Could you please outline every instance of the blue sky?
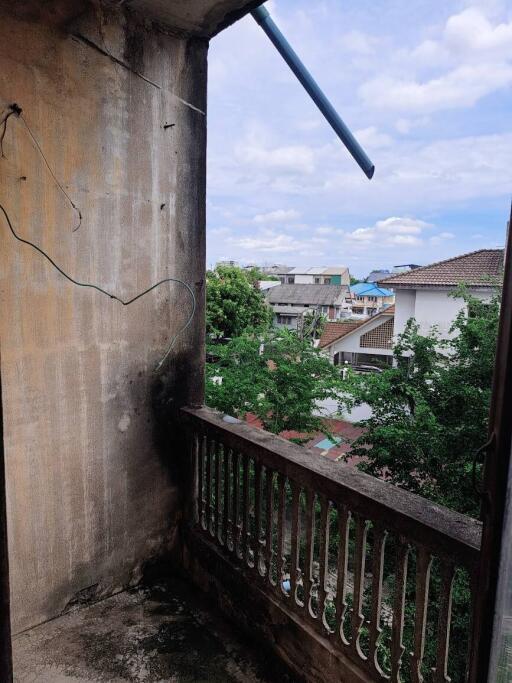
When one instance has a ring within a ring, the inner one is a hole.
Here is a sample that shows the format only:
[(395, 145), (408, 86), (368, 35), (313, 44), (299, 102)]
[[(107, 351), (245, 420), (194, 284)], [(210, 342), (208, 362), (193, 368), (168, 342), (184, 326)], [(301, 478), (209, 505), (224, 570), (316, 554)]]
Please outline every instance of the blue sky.
[(364, 276), (372, 269), (410, 262), (424, 264), (480, 248), (503, 246), (512, 188), (512, 3), (502, 1), (362, 0), (274, 0), (266, 5), (273, 17), (377, 166), (374, 178), (369, 182), (343, 147), (254, 20), (248, 16), (212, 40), (209, 57), (208, 201), (208, 265), (225, 258), (262, 264), (278, 263), (315, 266), (348, 265), (355, 276)]

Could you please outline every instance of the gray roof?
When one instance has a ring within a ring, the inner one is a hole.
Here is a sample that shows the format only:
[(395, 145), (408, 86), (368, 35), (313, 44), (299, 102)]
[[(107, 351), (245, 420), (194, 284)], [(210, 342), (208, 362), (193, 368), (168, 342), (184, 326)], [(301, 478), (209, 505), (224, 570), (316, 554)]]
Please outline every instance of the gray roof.
[(373, 270), (368, 276), (366, 279), (367, 282), (377, 282), (387, 277), (389, 277), (393, 274), (388, 270)]
[(295, 316), (301, 315), (310, 309), (306, 307), (294, 306), (280, 306), (273, 303), (273, 309), (274, 313), (285, 314)]
[(287, 304), (333, 305), (343, 298), (349, 289), (346, 285), (325, 285), (303, 284), (288, 284), (274, 287), (266, 291), (267, 300), (272, 304), (276, 304), (280, 303)]
[(324, 270), (323, 275), (343, 275), (348, 271), (348, 267), (344, 266), (341, 266), (337, 267), (329, 267)]

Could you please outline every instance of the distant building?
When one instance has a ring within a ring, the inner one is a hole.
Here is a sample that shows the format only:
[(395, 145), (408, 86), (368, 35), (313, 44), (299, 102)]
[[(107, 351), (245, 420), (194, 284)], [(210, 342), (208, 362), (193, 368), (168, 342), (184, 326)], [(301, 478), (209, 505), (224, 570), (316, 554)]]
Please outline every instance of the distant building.
[(359, 321), (331, 322), (325, 325), (318, 347), (326, 352), (334, 365), (341, 365), (347, 363), (354, 366), (368, 365), (383, 367), (393, 364), (393, 335), (395, 307), (391, 306), (369, 319)]
[(284, 284), (268, 289), (265, 293), (268, 302), (274, 313), (274, 325), (281, 327), (286, 327), (292, 329), (298, 329), (303, 315), (311, 311), (324, 315), (330, 320), (338, 320), (345, 316), (350, 315), (350, 307), (346, 300), (349, 290), (348, 285)]
[(449, 330), (456, 316), (465, 305), (462, 299), (450, 296), (461, 283), (466, 284), (471, 295), (484, 300), (490, 298), (495, 290), (502, 276), (504, 253), (503, 249), (484, 249), (387, 277), (379, 281), (380, 286), (393, 289), (395, 293), (395, 305), (394, 336), (404, 332), (407, 321), (411, 318), (415, 318), (422, 334), (427, 333), (433, 325), (437, 326), (444, 339), (450, 336)]
[(257, 284), (258, 284), (258, 289), (263, 292), (273, 287), (281, 285), (280, 281), (272, 280), (259, 280)]
[(221, 260), (216, 263), (216, 267), (239, 267), (239, 263), (237, 261), (231, 260)]
[(283, 284), (306, 284), (329, 285), (350, 285), (350, 275), (348, 267), (344, 266), (338, 267), (313, 267), (308, 269), (300, 267), (294, 268), (283, 274), (278, 274)]
[(388, 270), (374, 270), (366, 277), (366, 282), (372, 283), (374, 282), (378, 282), (386, 277), (390, 276), (392, 273)]
[(270, 266), (264, 266), (260, 267), (260, 271), (266, 275), (270, 275), (275, 276), (281, 278), (285, 276), (289, 272), (293, 270), (293, 267), (282, 264), (275, 264)]
[(400, 265), (395, 265), (393, 268), (393, 273), (403, 272), (407, 272), (421, 267), (420, 265), (416, 264), (402, 264)]
[(377, 270), (373, 270), (367, 277), (365, 281), (368, 282), (379, 282), (385, 278), (400, 272), (406, 272), (420, 267), (419, 265), (413, 264), (405, 264), (401, 265), (394, 266), (392, 271), (387, 269)]
[(394, 303), (395, 299), (394, 293), (390, 290), (379, 287), (374, 283), (358, 283), (350, 287), (352, 310), (352, 315), (357, 315), (370, 316), (375, 315)]

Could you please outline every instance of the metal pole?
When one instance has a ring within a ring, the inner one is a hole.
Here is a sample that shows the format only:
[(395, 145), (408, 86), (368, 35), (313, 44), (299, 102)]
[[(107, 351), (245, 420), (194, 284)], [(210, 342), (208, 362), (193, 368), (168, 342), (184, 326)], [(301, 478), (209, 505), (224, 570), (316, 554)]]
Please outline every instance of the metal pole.
[(7, 537), (6, 498), (6, 491), (3, 438), (3, 421), (1, 387), (1, 375), (0, 378), (0, 682), (10, 683), (13, 678), (12, 666), (9, 587), (9, 571)]
[(266, 8), (259, 6), (250, 13), (264, 31), (295, 75), (303, 86), (340, 139), (368, 178), (371, 179), (374, 173), (375, 167), (367, 155), (309, 72), (270, 16)]

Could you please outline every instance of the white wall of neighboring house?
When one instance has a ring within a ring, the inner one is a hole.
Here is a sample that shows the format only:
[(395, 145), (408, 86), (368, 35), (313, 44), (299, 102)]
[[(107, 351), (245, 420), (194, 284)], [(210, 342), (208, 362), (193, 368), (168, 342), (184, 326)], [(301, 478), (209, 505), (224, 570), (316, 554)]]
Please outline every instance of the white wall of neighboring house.
[[(395, 320), (394, 331), (395, 337), (403, 332), (409, 318), (414, 317), (419, 325), (421, 334), (427, 334), (434, 324), (438, 328), (442, 338), (447, 338), (451, 336), (449, 332), (451, 326), (459, 311), (466, 307), (463, 299), (450, 296), (453, 289), (443, 289), (423, 288), (414, 290), (404, 289), (397, 289), (395, 303)], [(484, 300), (490, 299), (492, 295), (492, 290), (485, 288), (474, 288), (469, 290), (474, 297)]]
[(395, 336), (404, 331), (407, 322), (410, 318), (415, 316), (416, 290), (408, 289), (397, 289), (395, 292), (395, 309), (394, 332)]

